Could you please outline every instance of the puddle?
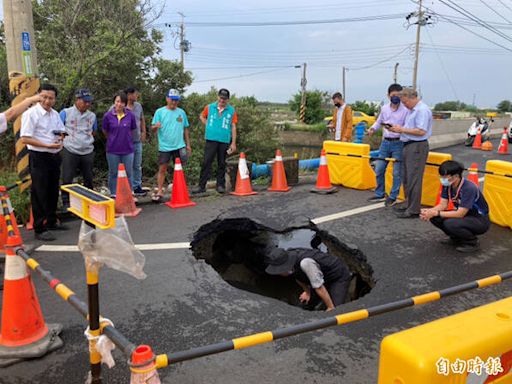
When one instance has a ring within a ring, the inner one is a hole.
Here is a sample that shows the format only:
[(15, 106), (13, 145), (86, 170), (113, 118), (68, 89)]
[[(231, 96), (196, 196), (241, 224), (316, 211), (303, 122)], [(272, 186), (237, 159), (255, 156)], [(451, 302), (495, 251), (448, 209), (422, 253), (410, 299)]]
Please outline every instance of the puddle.
[(266, 267), (265, 256), (271, 248), (277, 247), (287, 250), (296, 248), (311, 249), (315, 248), (323, 252), (338, 257), (351, 272), (352, 276), (346, 301), (356, 300), (370, 291), (374, 286), (373, 271), (366, 258), (360, 251), (342, 242), (325, 231), (321, 231), (313, 224), (303, 227), (278, 231), (248, 219), (235, 219), (215, 220), (201, 227), (195, 234), (191, 245), (192, 251), (196, 259), (201, 259), (213, 267), (226, 282), (239, 289), (280, 300), (291, 305), (302, 307), (298, 298), (303, 290), (292, 277), (271, 276), (265, 272)]

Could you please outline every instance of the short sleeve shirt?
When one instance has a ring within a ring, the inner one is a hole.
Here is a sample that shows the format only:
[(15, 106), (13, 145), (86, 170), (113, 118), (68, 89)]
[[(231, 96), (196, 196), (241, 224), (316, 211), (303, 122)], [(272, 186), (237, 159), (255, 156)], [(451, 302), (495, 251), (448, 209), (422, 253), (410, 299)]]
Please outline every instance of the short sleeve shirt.
[(6, 117), (4, 113), (0, 113), (0, 134), (6, 131), (7, 129), (7, 122)]
[(161, 125), (157, 132), (158, 136), (159, 150), (161, 152), (168, 152), (177, 150), (185, 147), (184, 134), (184, 130), (189, 127), (189, 124), (187, 116), (184, 110), (179, 108), (172, 110), (165, 106), (158, 109), (153, 117), (151, 125), (155, 125), (159, 121)]
[(137, 127), (132, 133), (133, 142), (136, 143), (141, 141), (141, 119), (144, 117), (142, 105), (138, 102), (134, 102), (133, 110), (127, 107), (132, 113), (135, 116)]
[[(57, 131), (65, 131), (65, 128), (57, 111), (53, 110), (47, 111), (39, 103), (25, 111), (22, 115), (20, 135), (22, 137), (31, 137), (45, 144), (51, 144), (56, 143), (56, 135), (52, 132)], [(31, 145), (27, 145), (27, 149), (40, 152), (58, 153), (61, 149), (53, 149), (40, 147)]]
[(449, 196), (456, 208), (461, 207), (469, 210), (468, 215), (474, 215), (478, 214), (487, 215), (489, 211), (488, 205), (483, 195), (475, 184), (464, 178), (459, 188), (447, 187), (443, 187), (441, 196), (445, 199), (449, 199)]
[(300, 263), (300, 267), (304, 273), (305, 273), (309, 280), (313, 289), (320, 288), (324, 283), (324, 276), (321, 270), (319, 265), (316, 261), (311, 258), (304, 258)]
[(426, 104), (421, 101), (419, 101), (414, 108), (410, 110), (406, 117), (404, 127), (407, 128), (416, 128), (421, 130), (425, 132), (424, 135), (420, 136), (411, 135), (406, 133), (402, 133), (400, 137), (402, 141), (406, 142), (411, 141), (419, 141), (428, 140), (432, 133), (432, 126), (433, 122), (432, 117), (432, 113), (430, 109)]

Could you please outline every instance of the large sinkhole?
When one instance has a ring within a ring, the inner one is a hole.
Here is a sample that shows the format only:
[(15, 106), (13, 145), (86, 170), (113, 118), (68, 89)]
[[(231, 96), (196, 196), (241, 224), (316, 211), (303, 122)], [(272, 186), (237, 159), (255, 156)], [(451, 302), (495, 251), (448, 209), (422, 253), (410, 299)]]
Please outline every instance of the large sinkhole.
[(214, 268), (224, 280), (234, 287), (264, 296), (271, 297), (292, 305), (310, 310), (321, 309), (325, 308), (319, 300), (316, 304), (313, 300), (307, 305), (300, 302), (299, 297), (303, 290), (292, 276), (287, 277), (270, 275), (265, 272), (267, 265), (269, 250), (279, 248), (291, 252), (297, 252), (314, 249), (327, 253), (340, 259), (349, 272), (346, 294), (343, 302), (356, 300), (366, 294), (374, 287), (373, 270), (360, 250), (344, 243), (327, 232), (319, 229), (312, 222), (305, 226), (278, 231), (246, 218), (218, 219), (204, 225), (195, 233), (191, 246), (195, 258), (203, 260)]

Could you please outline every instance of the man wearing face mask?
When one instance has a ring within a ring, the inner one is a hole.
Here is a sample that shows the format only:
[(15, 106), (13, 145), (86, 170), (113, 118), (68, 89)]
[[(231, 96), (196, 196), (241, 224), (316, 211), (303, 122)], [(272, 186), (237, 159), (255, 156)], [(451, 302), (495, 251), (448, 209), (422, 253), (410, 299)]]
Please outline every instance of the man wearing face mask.
[[(477, 236), (487, 232), (490, 226), (489, 213), (488, 205), (478, 186), (461, 176), (464, 169), (463, 164), (450, 160), (442, 163), (439, 168), (440, 179), (443, 187), (441, 197), (439, 204), (432, 208), (421, 210), (420, 218), (425, 221), (429, 221), (435, 226), (441, 229), (449, 238), (441, 242), (447, 244), (455, 245), (457, 251), (466, 253), (475, 251), (479, 249), (479, 242)], [(450, 199), (456, 208), (453, 212), (446, 210)]]
[(335, 92), (332, 97), (333, 103), (335, 107), (332, 120), (328, 127), (331, 133), (334, 133), (334, 140), (339, 141), (346, 142), (350, 142), (352, 137), (353, 120), (351, 107), (346, 104), (341, 93)]
[(401, 182), (401, 166), (400, 162), (402, 158), (403, 143), (400, 139), (400, 134), (388, 130), (385, 126), (396, 124), (402, 126), (404, 125), (408, 110), (400, 101), (399, 95), (402, 90), (402, 86), (398, 84), (393, 84), (388, 87), (388, 96), (390, 100), (389, 104), (383, 106), (377, 120), (368, 131), (370, 136), (383, 126), (383, 137), (379, 151), (379, 158), (393, 158), (397, 160), (393, 165), (393, 182), (390, 194), (386, 199), (385, 192), (385, 175), (388, 162), (383, 160), (377, 160), (375, 169), (377, 185), (374, 196), (368, 199), (369, 202), (377, 202), (385, 200), (385, 206), (388, 207), (395, 205), (397, 197), (399, 193)]

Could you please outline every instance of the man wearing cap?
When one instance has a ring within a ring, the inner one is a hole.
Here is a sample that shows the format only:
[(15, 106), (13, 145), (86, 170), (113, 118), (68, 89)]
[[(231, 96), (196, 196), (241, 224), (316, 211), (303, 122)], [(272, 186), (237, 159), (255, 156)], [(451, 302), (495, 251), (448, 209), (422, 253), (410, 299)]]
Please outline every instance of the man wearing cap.
[(300, 248), (296, 248), (285, 250), (281, 248), (274, 248), (265, 259), (268, 265), (265, 271), (271, 275), (280, 275), (284, 277), (291, 276), (304, 290), (298, 299), (304, 304), (308, 304), (314, 307), (319, 298), (324, 303), (327, 311), (331, 310), (345, 302), (351, 277), (351, 273), (339, 258), (316, 249)]
[(42, 84), (39, 91), (40, 97), (40, 102), (22, 114), (20, 136), (23, 143), (27, 145), (29, 156), (29, 166), (32, 183), (31, 188), (31, 200), (34, 222), (34, 229), (36, 240), (51, 241), (57, 239), (49, 230), (62, 230), (68, 228), (57, 222), (56, 212), (59, 193), (59, 184), (61, 160), (60, 152), (63, 145), (62, 141), (65, 128), (59, 116), (58, 112), (53, 109), (57, 95), (57, 88), (50, 84)]
[(184, 110), (177, 106), (181, 97), (175, 89), (170, 89), (166, 96), (167, 105), (158, 109), (152, 119), (151, 128), (157, 132), (159, 148), (159, 170), (157, 179), (158, 185), (157, 193), (152, 196), (153, 202), (160, 202), (163, 196), (163, 186), (167, 171), (168, 163), (172, 158), (173, 164), (178, 157), (183, 165), (187, 163), (188, 156), (191, 152), (189, 136), (189, 124), (187, 116)]
[(132, 177), (132, 188), (134, 196), (145, 196), (146, 192), (142, 188), (142, 143), (144, 143), (146, 139), (146, 125), (142, 105), (138, 102), (139, 92), (135, 87), (131, 86), (126, 89), (125, 92), (127, 94), (128, 100), (126, 107), (128, 109), (135, 115), (137, 125), (137, 129), (132, 132), (132, 136), (134, 148), (134, 155)]
[(216, 188), (218, 193), (225, 193), (225, 179), (226, 155), (236, 152), (236, 126), (238, 118), (234, 108), (229, 104), (230, 92), (224, 88), (219, 90), (217, 102), (207, 105), (200, 116), (200, 120), (205, 126), (205, 139), (206, 139), (203, 163), (201, 169), (199, 185), (197, 189), (192, 192), (197, 194), (206, 192), (206, 185), (210, 176), (211, 168), (215, 155), (217, 158), (217, 183)]
[[(94, 135), (97, 130), (97, 119), (95, 114), (89, 110), (93, 99), (89, 90), (85, 88), (77, 90), (75, 94), (75, 104), (71, 107), (64, 109), (60, 112), (60, 117), (66, 129), (67, 136), (65, 138), (63, 143), (64, 147), (62, 151), (62, 180), (63, 184), (71, 184), (77, 175), (77, 169), (82, 176), (84, 186), (90, 189), (93, 188), (94, 137)], [(69, 194), (62, 191), (62, 203), (65, 208), (69, 207)]]

